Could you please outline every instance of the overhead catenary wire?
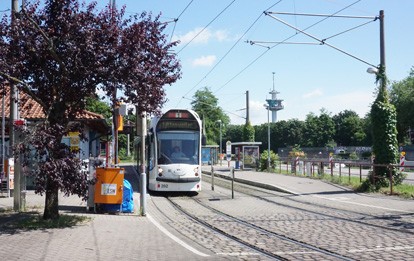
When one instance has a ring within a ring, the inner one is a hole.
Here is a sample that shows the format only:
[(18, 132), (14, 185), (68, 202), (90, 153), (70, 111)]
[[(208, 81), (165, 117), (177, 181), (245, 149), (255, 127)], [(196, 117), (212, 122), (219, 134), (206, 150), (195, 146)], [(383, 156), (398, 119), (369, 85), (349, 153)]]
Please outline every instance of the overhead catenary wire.
[[(229, 111), (223, 110), (225, 112), (241, 118), (244, 119), (246, 118), (244, 117)], [(196, 102), (198, 102), (209, 106), (213, 106), (212, 104), (199, 101)], [(182, 98), (185, 99), (192, 101), (196, 101), (193, 99), (191, 99), (183, 96)]]
[(196, 38), (209, 26), (229, 8), (236, 0), (234, 0), (230, 3), (217, 15), (201, 30), (188, 42), (175, 54), (179, 54), (182, 51)]
[[(183, 98), (186, 96), (204, 80), (207, 78), (228, 55), (235, 47), (245, 35), (249, 32), (262, 16), (263, 16), (264, 12), (262, 12), (253, 22), (245, 31), (236, 41), (224, 55), (207, 73), (206, 75), (202, 77), (203, 78), (189, 90), (183, 97)], [(272, 8), (284, 0), (279, 0), (274, 4), (267, 8), (266, 11)], [(180, 99), (176, 107), (178, 107), (178, 106), (181, 101)]]
[(298, 31), (303, 34), (319, 42), (324, 45), (328, 46), (348, 56), (366, 64), (373, 67), (378, 67), (356, 56), (349, 53), (333, 45), (328, 43), (322, 39), (320, 39), (296, 27), (272, 15), (267, 14), (269, 15), (269, 16), (278, 21), (293, 29)]
[(174, 24), (174, 26), (171, 34), (170, 41), (170, 42), (172, 41), (172, 37), (173, 37), (176, 26), (178, 21), (183, 14), (188, 8), (191, 4), (192, 4), (193, 0), (191, 0), (183, 10), (178, 16), (177, 18), (173, 20)]
[[(255, 63), (269, 51), (276, 47), (284, 42), (285, 42), (298, 35), (298, 33), (296, 33), (292, 35), (272, 46), (267, 49), (263, 52), (246, 66), (239, 72), (231, 78), (214, 92), (215, 93), (222, 89), (226, 86)], [(346, 6), (335, 12), (331, 15), (324, 18), (314, 23), (302, 30), (303, 31), (305, 31), (319, 24), (333, 16), (347, 9), (361, 1), (362, 0), (358, 0)], [(266, 12), (268, 11), (263, 11)]]

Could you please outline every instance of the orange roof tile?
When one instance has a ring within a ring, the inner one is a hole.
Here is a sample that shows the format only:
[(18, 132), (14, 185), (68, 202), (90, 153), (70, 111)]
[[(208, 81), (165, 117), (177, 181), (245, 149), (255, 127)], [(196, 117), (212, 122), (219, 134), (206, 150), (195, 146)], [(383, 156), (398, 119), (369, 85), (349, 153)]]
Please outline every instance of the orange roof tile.
[[(37, 120), (44, 119), (45, 115), (40, 104), (31, 98), (26, 94), (21, 92), (20, 96), (21, 98), (19, 101), (19, 108), (20, 118), (28, 120)], [(77, 119), (82, 120), (102, 120), (105, 118), (100, 114), (90, 112), (85, 110), (77, 116)], [(5, 98), (4, 102), (5, 106), (5, 117), (9, 119), (10, 111), (10, 87), (5, 87), (6, 93), (4, 97)], [(2, 99), (4, 98), (0, 90), (0, 117), (2, 114)]]

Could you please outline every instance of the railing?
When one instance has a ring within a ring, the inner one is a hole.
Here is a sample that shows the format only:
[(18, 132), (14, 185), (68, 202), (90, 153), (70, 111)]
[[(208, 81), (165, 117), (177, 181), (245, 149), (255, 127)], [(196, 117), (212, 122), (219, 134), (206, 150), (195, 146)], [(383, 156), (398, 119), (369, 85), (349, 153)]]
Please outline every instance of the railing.
[[(367, 161), (336, 160), (332, 160), (332, 161), (321, 159), (279, 158), (275, 170), (280, 172), (284, 171), (297, 175), (301, 175), (314, 177), (318, 175), (329, 174), (333, 177), (334, 175), (341, 177), (346, 174), (351, 182), (351, 176), (359, 176), (360, 183), (365, 178), (372, 178), (374, 186), (379, 177), (375, 175), (375, 167), (382, 167), (387, 168), (390, 187), (390, 193), (393, 194), (393, 187), (395, 182), (392, 175), (393, 171), (401, 171), (401, 166), (397, 164), (374, 164)], [(414, 166), (406, 165), (405, 164), (404, 169), (414, 169)]]

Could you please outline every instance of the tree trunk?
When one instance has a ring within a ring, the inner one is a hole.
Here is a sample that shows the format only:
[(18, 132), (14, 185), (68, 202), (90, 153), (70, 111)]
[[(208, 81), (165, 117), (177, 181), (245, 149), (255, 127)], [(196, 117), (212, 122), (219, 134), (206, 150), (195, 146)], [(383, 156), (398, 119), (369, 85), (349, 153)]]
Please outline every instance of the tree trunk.
[(46, 195), (45, 202), (45, 206), (44, 210), (43, 219), (48, 220), (53, 219), (51, 220), (55, 220), (59, 218), (59, 213), (58, 194), (59, 188), (52, 183), (54, 182), (49, 180), (47, 184)]

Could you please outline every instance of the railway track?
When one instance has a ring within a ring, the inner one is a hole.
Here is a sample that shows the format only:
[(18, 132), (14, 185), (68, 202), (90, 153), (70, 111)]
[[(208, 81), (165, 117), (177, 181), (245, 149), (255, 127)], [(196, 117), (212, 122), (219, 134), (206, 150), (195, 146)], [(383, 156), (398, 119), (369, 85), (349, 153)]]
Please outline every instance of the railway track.
[[(366, 213), (362, 214), (360, 212), (322, 205), (315, 203), (304, 202), (300, 200), (290, 197), (280, 196), (283, 194), (272, 191), (255, 187), (254, 186), (238, 183), (234, 190), (266, 202), (272, 204), (300, 211), (306, 212), (311, 214), (320, 215), (326, 218), (342, 220), (347, 222), (351, 222), (357, 224), (369, 226), (375, 228), (381, 228), (390, 231), (394, 231), (414, 235), (414, 222), (401, 222), (401, 215), (374, 215)], [(217, 177), (215, 177), (216, 180), (220, 180), (226, 184), (224, 188), (230, 188), (230, 183), (228, 180)], [(208, 179), (204, 179), (204, 181), (208, 182)], [(400, 221), (399, 225), (395, 223)]]
[[(178, 200), (167, 196), (168, 201), (178, 210), (189, 218), (206, 227), (259, 253), (264, 256), (274, 260), (308, 259), (331, 260), (353, 260), (353, 259), (340, 254), (305, 243), (267, 229), (261, 227), (247, 221), (228, 214), (205, 204), (194, 198), (189, 199), (199, 206), (192, 205), (189, 209), (179, 203), (179, 201), (183, 202), (182, 198)], [(194, 209), (197, 209), (197, 214), (192, 213)], [(188, 204), (188, 198), (183, 200)]]

